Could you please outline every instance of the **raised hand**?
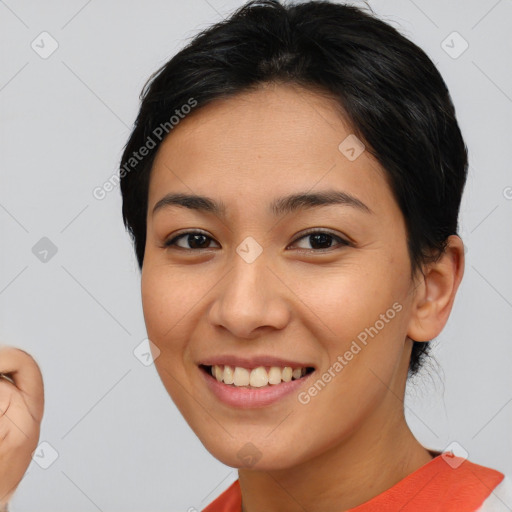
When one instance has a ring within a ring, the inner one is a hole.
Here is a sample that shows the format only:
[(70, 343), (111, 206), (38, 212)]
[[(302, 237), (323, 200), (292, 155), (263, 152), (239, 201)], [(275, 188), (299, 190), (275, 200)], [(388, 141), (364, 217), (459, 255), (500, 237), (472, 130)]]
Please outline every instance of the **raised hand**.
[(5, 509), (7, 503), (16, 489), (30, 463), (32, 454), (36, 448), (39, 440), (41, 422), (44, 409), (44, 392), (42, 375), (38, 365), (28, 353), (20, 349), (0, 344), (0, 511)]

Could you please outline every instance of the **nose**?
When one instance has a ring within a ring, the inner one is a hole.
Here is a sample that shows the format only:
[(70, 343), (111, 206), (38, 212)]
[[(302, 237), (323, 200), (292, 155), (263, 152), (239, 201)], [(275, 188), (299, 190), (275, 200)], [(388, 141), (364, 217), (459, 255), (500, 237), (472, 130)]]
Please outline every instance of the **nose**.
[(289, 321), (291, 316), (290, 311), (289, 291), (283, 282), (269, 266), (268, 258), (262, 254), (254, 261), (249, 263), (235, 253), (232, 259), (232, 268), (216, 288), (217, 294), (209, 310), (208, 316), (211, 324), (216, 327), (222, 327), (229, 331), (234, 337), (241, 339), (252, 339), (264, 330), (283, 329)]

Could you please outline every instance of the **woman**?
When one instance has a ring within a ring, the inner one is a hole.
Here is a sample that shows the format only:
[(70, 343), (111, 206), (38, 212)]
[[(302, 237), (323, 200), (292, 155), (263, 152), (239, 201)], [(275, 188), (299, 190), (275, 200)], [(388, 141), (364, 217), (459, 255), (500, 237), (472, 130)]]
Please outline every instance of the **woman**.
[(425, 53), (387, 24), (354, 7), (313, 1), (289, 6), (269, 1), (251, 2), (224, 21), (204, 31), (157, 72), (143, 93), (141, 109), (120, 163), (124, 223), (132, 234), (142, 275), (142, 299), (147, 330), (156, 356), (155, 364), (166, 389), (195, 433), (216, 459), (239, 470), (239, 479), (206, 511), (341, 510), (477, 510), (503, 481), (503, 473), (422, 446), (410, 431), (404, 417), (403, 400), (407, 376), (416, 372), (427, 354), (428, 342), (440, 334), (448, 318), (464, 269), (463, 243), (457, 235), (457, 219), (467, 171), (467, 152), (444, 81)]
[(504, 474), (457, 456), (423, 447), (405, 422), (403, 402), (407, 377), (416, 373), (428, 355), (429, 341), (438, 336), (448, 319), (464, 269), (464, 246), (457, 232), (457, 219), (467, 171), (467, 152), (444, 81), (424, 52), (385, 23), (355, 7), (318, 1), (286, 6), (273, 1), (250, 2), (227, 19), (200, 34), (155, 74), (143, 94), (139, 115), (123, 155), (120, 170), (124, 221), (133, 238), (141, 275), (144, 316), (156, 366), (165, 388), (206, 449), (222, 463), (238, 468), (239, 479), (206, 508), (206, 512), (439, 510), (446, 511), (508, 510)]

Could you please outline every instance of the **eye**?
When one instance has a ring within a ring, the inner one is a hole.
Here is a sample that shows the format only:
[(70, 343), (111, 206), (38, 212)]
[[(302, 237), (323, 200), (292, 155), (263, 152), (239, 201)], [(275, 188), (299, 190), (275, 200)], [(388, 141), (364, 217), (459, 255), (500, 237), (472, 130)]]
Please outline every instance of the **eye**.
[[(209, 241), (213, 241), (213, 239), (204, 233), (199, 231), (188, 231), (181, 234), (173, 238), (168, 240), (164, 242), (164, 247), (170, 247), (175, 246), (185, 250), (208, 249)], [(186, 245), (187, 243), (189, 247), (181, 245), (177, 242), (182, 240), (183, 238)]]
[[(337, 240), (337, 245), (342, 246), (350, 246), (351, 243), (332, 233), (324, 231), (315, 230), (311, 230), (295, 240), (291, 245), (296, 245), (298, 241), (305, 240), (311, 247), (302, 247), (301, 249), (316, 252), (333, 248), (332, 242)], [(164, 247), (177, 247), (181, 249), (190, 250), (210, 249), (209, 245), (214, 239), (200, 231), (189, 231), (180, 234), (168, 240), (164, 243)], [(184, 247), (180, 242), (187, 244)]]
[(332, 244), (333, 240), (336, 240), (340, 246), (348, 246), (352, 245), (349, 242), (338, 236), (329, 232), (316, 230), (312, 230), (304, 234), (295, 240), (292, 245), (295, 244), (299, 241), (304, 239), (311, 247), (301, 247), (304, 249), (317, 252), (320, 251), (333, 248)]

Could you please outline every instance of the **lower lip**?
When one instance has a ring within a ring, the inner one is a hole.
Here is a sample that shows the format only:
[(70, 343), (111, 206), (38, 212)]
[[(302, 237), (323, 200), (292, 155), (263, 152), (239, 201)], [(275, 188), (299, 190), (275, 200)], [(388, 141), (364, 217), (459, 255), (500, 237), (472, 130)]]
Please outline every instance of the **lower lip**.
[(282, 382), (276, 385), (270, 385), (259, 388), (247, 388), (237, 387), (220, 382), (210, 374), (200, 368), (199, 369), (208, 387), (217, 398), (224, 403), (231, 406), (241, 408), (254, 408), (268, 406), (289, 395), (295, 392), (306, 383), (314, 372), (314, 371), (298, 379), (287, 382)]

